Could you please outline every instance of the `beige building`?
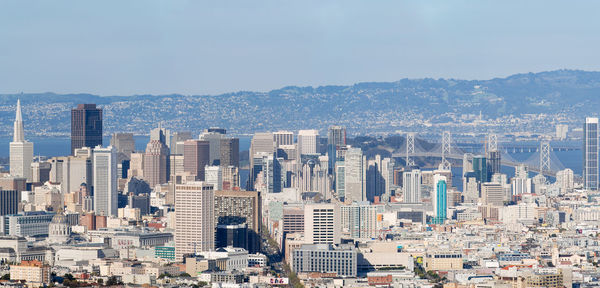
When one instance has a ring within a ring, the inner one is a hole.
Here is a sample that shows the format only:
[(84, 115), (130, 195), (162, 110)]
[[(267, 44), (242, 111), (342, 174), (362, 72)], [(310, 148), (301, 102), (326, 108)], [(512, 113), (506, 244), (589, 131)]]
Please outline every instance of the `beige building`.
[(435, 270), (435, 271), (442, 270), (463, 270), (463, 261), (461, 252), (442, 251), (434, 251), (425, 253), (424, 262), (426, 271)]
[(176, 213), (175, 228), (175, 237), (176, 259), (180, 262), (185, 254), (214, 250), (215, 244), (214, 198), (215, 198), (212, 185), (208, 185), (200, 181), (185, 181), (185, 178), (180, 178), (175, 184), (175, 209)]
[(10, 274), (11, 280), (24, 280), (31, 287), (41, 287), (50, 282), (50, 267), (36, 260), (31, 261), (22, 261), (20, 265), (10, 265)]
[(304, 207), (304, 230), (306, 243), (317, 244), (339, 244), (341, 235), (341, 222), (340, 209), (338, 205), (333, 203), (324, 203), (320, 204), (309, 204)]

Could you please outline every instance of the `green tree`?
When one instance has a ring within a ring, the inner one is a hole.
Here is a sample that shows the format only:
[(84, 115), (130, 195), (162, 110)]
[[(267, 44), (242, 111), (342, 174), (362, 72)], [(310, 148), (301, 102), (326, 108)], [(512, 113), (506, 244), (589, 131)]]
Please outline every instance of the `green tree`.
[(6, 274), (4, 274), (0, 279), (1, 280), (10, 280), (10, 274), (8, 273)]

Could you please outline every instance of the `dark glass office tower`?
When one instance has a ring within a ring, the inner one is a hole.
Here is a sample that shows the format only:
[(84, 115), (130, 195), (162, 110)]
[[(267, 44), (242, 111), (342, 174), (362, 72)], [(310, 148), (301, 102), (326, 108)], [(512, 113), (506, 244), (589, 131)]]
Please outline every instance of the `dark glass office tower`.
[(102, 145), (102, 109), (96, 108), (96, 104), (78, 104), (77, 108), (71, 110), (71, 153), (73, 154), (75, 149), (86, 147), (94, 148), (98, 145)]

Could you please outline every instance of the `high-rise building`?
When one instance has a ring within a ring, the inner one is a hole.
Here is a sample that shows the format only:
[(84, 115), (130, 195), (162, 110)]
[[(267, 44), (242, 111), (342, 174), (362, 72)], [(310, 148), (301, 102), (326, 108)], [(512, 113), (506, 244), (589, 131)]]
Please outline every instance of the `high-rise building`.
[(146, 147), (143, 164), (144, 166), (144, 180), (146, 180), (151, 188), (159, 184), (167, 183), (169, 178), (169, 157), (168, 153), (169, 149), (166, 145), (158, 140), (150, 140)]
[(377, 220), (378, 209), (382, 205), (372, 205), (368, 202), (364, 202), (354, 202), (349, 205), (343, 205), (340, 207), (341, 217), (341, 225), (342, 229), (347, 230), (351, 238), (358, 239), (368, 239), (378, 237)]
[(556, 127), (556, 133), (555, 137), (560, 140), (565, 140), (567, 136), (568, 132), (568, 125), (566, 124), (557, 124)]
[(443, 224), (447, 216), (447, 185), (445, 176), (438, 175), (434, 175), (434, 183), (435, 187), (433, 195), (432, 200), (434, 215), (434, 219), (433, 223)]
[(236, 225), (245, 223), (248, 230), (248, 245), (247, 250), (251, 253), (259, 252), (260, 248), (261, 214), (261, 207), (262, 203), (260, 193), (255, 191), (230, 191), (215, 191), (215, 213), (215, 221), (216, 225)]
[(175, 175), (181, 174), (185, 172), (184, 167), (184, 156), (179, 154), (172, 154), (169, 156), (170, 160), (169, 162), (170, 166), (170, 177), (171, 177)]
[(404, 203), (421, 203), (421, 182), (422, 178), (421, 171), (417, 169), (414, 169), (410, 171), (405, 171), (403, 174), (403, 179)]
[(194, 140), (187, 140), (184, 144), (184, 171), (196, 176), (197, 181), (203, 181), (205, 178), (205, 166), (209, 164), (210, 156), (209, 143), (208, 141)]
[(18, 213), (18, 210), (21, 196), (18, 190), (0, 190), (0, 216), (14, 214)]
[(574, 188), (574, 171), (568, 168), (557, 172), (556, 177), (556, 182), (561, 190), (561, 193), (565, 193), (568, 192)]
[(135, 152), (135, 141), (133, 137), (133, 133), (113, 133), (110, 141), (110, 145), (114, 147), (117, 151), (120, 162), (125, 159), (129, 160), (131, 156), (131, 153)]
[(214, 250), (215, 245), (215, 214), (215, 199), (213, 187), (200, 181), (192, 181), (188, 182), (183, 179), (175, 184), (175, 211), (176, 215), (175, 222), (175, 251), (177, 260), (180, 262), (185, 254)]
[(338, 205), (334, 203), (319, 203), (317, 204), (306, 204), (304, 210), (304, 227), (305, 239), (307, 243), (320, 244), (339, 244), (341, 235), (341, 220), (340, 209)]
[(117, 173), (116, 150), (111, 146), (104, 148), (98, 146), (93, 149), (93, 178), (94, 196), (93, 200), (94, 210), (97, 215), (112, 216), (117, 216), (118, 208)]
[(220, 141), (220, 164), (222, 167), (226, 167), (230, 166), (239, 167), (239, 138), (222, 138)]
[[(255, 190), (254, 183), (256, 179), (256, 175), (261, 171), (255, 171), (262, 169), (262, 165), (255, 165), (254, 160), (258, 158), (255, 156), (259, 153), (269, 153), (274, 154), (276, 151), (276, 147), (274, 139), (273, 133), (265, 132), (267, 133), (255, 133), (251, 141), (251, 144), (249, 152), (250, 172), (248, 180), (248, 190)], [(262, 159), (262, 157), (259, 158)]]
[(293, 145), (294, 143), (294, 139), (293, 132), (289, 131), (278, 131), (273, 133), (273, 135), (276, 147), (279, 147), (283, 145)]
[(77, 108), (71, 110), (71, 153), (74, 153), (75, 149), (83, 147), (88, 147), (92, 148), (99, 145), (102, 146), (102, 137), (103, 133), (102, 126), (102, 109), (96, 108), (96, 104), (78, 104)]
[(483, 183), (481, 190), (481, 197), (483, 201), (483, 204), (487, 205), (498, 206), (504, 206), (504, 190), (501, 184), (495, 183)]
[(583, 130), (583, 176), (584, 188), (590, 190), (598, 190), (598, 183), (599, 179), (598, 168), (599, 161), (598, 152), (599, 147), (598, 146), (598, 118), (587, 117)]
[(19, 99), (17, 102), (16, 114), (14, 123), (13, 140), (10, 144), (10, 174), (13, 176), (26, 178), (29, 183), (33, 180), (32, 175), (31, 165), (33, 161), (33, 143), (26, 141), (24, 137), (24, 129), (20, 101)]
[(346, 202), (358, 201), (357, 202), (368, 200), (366, 198), (366, 161), (360, 148), (348, 148), (348, 152), (347, 150), (344, 163), (345, 167), (344, 171), (345, 173), (345, 198)]
[(474, 156), (472, 162), (473, 167), (473, 171), (474, 171), (476, 176), (476, 180), (480, 183), (488, 182), (489, 180), (489, 173), (487, 167), (487, 162), (486, 157), (482, 156)]
[(335, 166), (335, 190), (339, 199), (345, 199), (346, 195), (345, 171), (346, 167), (345, 166), (345, 161), (341, 160), (337, 160)]
[(327, 153), (329, 156), (329, 174), (333, 174), (336, 160), (337, 160), (337, 150), (341, 147), (346, 147), (346, 131), (345, 127), (341, 126), (330, 126), (328, 130)]
[(150, 131), (150, 141), (155, 140), (159, 141), (166, 145), (170, 150), (171, 147), (171, 139), (172, 141), (171, 135), (171, 131), (167, 129), (162, 127), (162, 123), (159, 123), (159, 127), (155, 128)]
[(206, 166), (205, 169), (205, 183), (208, 184), (213, 185), (213, 189), (216, 190), (222, 190), (223, 185), (223, 181), (222, 172), (221, 166)]
[(236, 187), (240, 188), (240, 181), (239, 168), (234, 166), (221, 166), (222, 170), (223, 186), (223, 190), (228, 190), (232, 189)]
[(497, 173), (501, 173), (501, 151), (495, 150), (491, 151), (488, 151), (487, 161), (488, 175), (492, 175)]
[(173, 132), (171, 136), (171, 149), (170, 154), (181, 155), (183, 155), (184, 151), (184, 141), (192, 139), (192, 135), (191, 132), (185, 131), (181, 132)]
[(60, 183), (61, 190), (63, 193), (67, 193), (77, 191), (82, 183), (91, 186), (93, 179), (93, 175), (92, 158), (85, 155), (73, 156), (53, 157), (48, 161), (51, 165), (50, 177), (50, 181), (54, 183)]
[(318, 150), (317, 148), (318, 142), (318, 136), (319, 138), (318, 130), (301, 130), (298, 132), (297, 145), (297, 151), (298, 155), (307, 154), (316, 154)]
[(206, 131), (200, 134), (199, 139), (209, 142), (209, 161), (208, 165), (220, 165), (221, 146), (220, 148), (221, 140), (225, 137), (223, 134), (216, 132), (210, 132)]

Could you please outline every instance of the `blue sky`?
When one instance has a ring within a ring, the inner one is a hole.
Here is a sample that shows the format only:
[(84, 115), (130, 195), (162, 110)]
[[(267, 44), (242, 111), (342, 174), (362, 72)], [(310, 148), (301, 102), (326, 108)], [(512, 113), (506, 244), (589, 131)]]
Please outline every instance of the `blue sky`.
[(104, 95), (159, 94), (214, 94), (244, 90), (265, 91), (289, 85), (341, 85), (369, 81), (392, 81), (404, 78), (440, 77), (470, 79), (486, 79), (518, 73), (560, 69), (600, 70), (600, 16), (600, 1), (431, 1), (157, 1), (151, 0), (129, 1), (41, 1), (1, 0), (0, 5), (0, 93), (40, 92), (75, 93), (91, 93)]

